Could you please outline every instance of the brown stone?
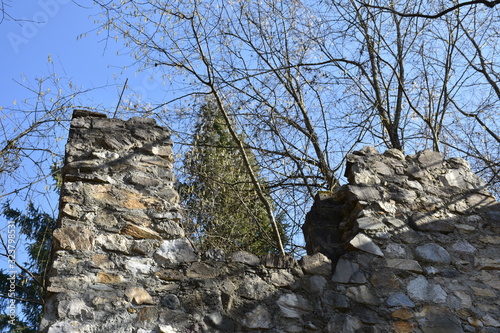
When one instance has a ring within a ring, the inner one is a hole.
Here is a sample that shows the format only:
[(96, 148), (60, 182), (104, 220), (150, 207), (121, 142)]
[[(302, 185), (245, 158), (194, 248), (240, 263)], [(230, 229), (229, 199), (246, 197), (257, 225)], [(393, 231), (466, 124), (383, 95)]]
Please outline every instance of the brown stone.
[(125, 296), (127, 296), (128, 300), (138, 305), (143, 304), (154, 304), (154, 302), (151, 296), (147, 291), (140, 287), (129, 287), (125, 292)]
[(162, 280), (167, 281), (180, 281), (184, 279), (184, 274), (178, 270), (172, 269), (164, 269), (155, 273), (155, 276)]
[(383, 291), (385, 290), (389, 291), (399, 289), (401, 285), (399, 280), (397, 276), (393, 273), (387, 270), (381, 269), (372, 273), (370, 280), (371, 283), (376, 286), (379, 291)]
[(97, 282), (107, 284), (114, 284), (121, 283), (123, 278), (122, 277), (122, 276), (117, 274), (113, 274), (102, 272), (98, 272), (98, 273), (96, 278)]
[(476, 269), (481, 270), (500, 270), (500, 258), (480, 258), (476, 260)]
[(199, 262), (194, 262), (189, 268), (186, 272), (186, 276), (191, 278), (200, 279), (209, 279), (214, 278), (220, 275), (222, 272), (220, 269), (210, 266), (205, 263)]
[(496, 295), (495, 291), (483, 288), (475, 287), (471, 287), (473, 290), (475, 294), (475, 295), (485, 297), (496, 297)]
[(396, 333), (412, 333), (413, 331), (414, 325), (411, 323), (404, 321), (398, 321), (394, 323), (393, 322), (393, 327)]
[(131, 224), (132, 223), (127, 223), (127, 225), (121, 230), (121, 234), (123, 234), (131, 236), (138, 239), (155, 239), (162, 240), (162, 237), (155, 231), (148, 228), (135, 225)]
[(408, 310), (404, 308), (399, 308), (401, 309), (398, 309), (391, 314), (391, 316), (398, 319), (407, 320), (413, 317), (413, 314)]
[(420, 265), (417, 261), (409, 259), (387, 259), (387, 266), (391, 268), (413, 272), (418, 273), (422, 273), (423, 271)]
[(55, 245), (56, 249), (73, 250), (87, 250), (92, 251), (94, 244), (94, 233), (90, 230), (85, 228), (77, 227), (66, 227), (57, 229), (53, 232), (53, 236), (55, 241)]
[(138, 309), (137, 316), (137, 320), (143, 322), (148, 322), (157, 321), (158, 317), (158, 311), (156, 308), (152, 307), (146, 307), (139, 310)]

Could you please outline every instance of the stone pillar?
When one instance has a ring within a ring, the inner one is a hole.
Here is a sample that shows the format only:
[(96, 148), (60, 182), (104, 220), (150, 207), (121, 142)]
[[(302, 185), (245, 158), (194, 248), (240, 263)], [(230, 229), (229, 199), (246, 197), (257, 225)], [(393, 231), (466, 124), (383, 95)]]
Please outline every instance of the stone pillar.
[(177, 222), (181, 218), (177, 192), (173, 189), (174, 176), (172, 171), (173, 161), (172, 143), (169, 131), (159, 126), (152, 119), (134, 118), (129, 120), (109, 119), (103, 114), (75, 109), (72, 120), (63, 172), (58, 228), (53, 232), (53, 264), (48, 279), (47, 295), (41, 332), (136, 332), (138, 325), (137, 316), (130, 316), (133, 311), (148, 313), (148, 305), (154, 304), (154, 290), (147, 288), (157, 279), (153, 274), (153, 266), (166, 263), (184, 261), (196, 261), (197, 257)]

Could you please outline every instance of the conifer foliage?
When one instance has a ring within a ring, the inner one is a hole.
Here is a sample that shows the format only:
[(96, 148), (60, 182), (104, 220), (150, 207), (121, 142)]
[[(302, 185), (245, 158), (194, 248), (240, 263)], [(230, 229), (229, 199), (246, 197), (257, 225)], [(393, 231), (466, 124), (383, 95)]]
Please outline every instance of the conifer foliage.
[[(276, 251), (272, 230), (268, 215), (253, 186), (250, 177), (246, 171), (242, 158), (216, 105), (213, 101), (208, 100), (200, 107), (194, 137), (191, 148), (184, 156), (185, 180), (179, 185), (179, 190), (186, 213), (185, 229), (195, 241), (197, 246), (200, 251), (217, 248), (229, 253), (239, 250), (245, 250), (257, 254), (262, 254)], [(255, 175), (259, 175), (259, 169), (255, 156), (251, 150), (247, 150)], [(282, 234), (284, 234), (283, 225), (279, 223)], [(243, 135), (240, 140), (245, 141)]]
[(9, 295), (12, 276), (8, 269), (0, 271), (0, 308), (5, 310), (0, 312), (0, 332), (7, 332), (26, 333), (37, 332), (42, 313), (43, 298), (45, 291), (45, 276), (49, 267), (52, 232), (55, 228), (55, 219), (50, 215), (36, 208), (33, 204), (29, 203), (27, 209), (23, 211), (13, 208), (9, 204), (3, 205), (1, 213), (6, 219), (13, 222), (23, 240), (27, 257), (27, 261), (23, 263), (17, 260), (16, 264), (15, 287), (15, 302), (17, 315), (15, 321), (9, 316), (8, 307), (12, 299)]

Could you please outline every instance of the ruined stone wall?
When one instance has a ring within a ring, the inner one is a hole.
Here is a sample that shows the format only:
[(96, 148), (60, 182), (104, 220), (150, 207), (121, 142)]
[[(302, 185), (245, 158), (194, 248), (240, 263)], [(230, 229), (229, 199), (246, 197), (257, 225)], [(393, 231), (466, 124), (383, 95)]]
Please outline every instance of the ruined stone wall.
[(348, 156), (347, 175), (349, 182), (330, 196), (318, 197), (304, 225), (308, 255), (298, 260), (271, 254), (261, 257), (245, 252), (227, 254), (214, 250), (201, 254), (195, 251), (178, 223), (181, 216), (173, 184), (171, 143), (168, 132), (151, 120), (139, 118), (123, 121), (86, 111), (75, 111), (67, 147), (58, 230), (54, 231), (53, 267), (48, 281), (48, 290), (41, 332), (300, 332), (500, 332), (500, 314), (499, 305), (500, 205), (485, 191), (483, 182), (471, 173), (467, 163), (459, 159), (443, 160), (440, 154), (425, 151), (415, 156), (404, 156), (400, 151), (390, 150), (382, 154), (369, 147)]

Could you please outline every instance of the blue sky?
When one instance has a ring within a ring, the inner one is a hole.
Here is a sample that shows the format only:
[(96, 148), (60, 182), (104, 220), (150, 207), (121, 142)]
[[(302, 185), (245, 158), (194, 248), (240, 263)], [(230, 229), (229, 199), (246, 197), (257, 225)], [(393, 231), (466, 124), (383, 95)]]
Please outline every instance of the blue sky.
[[(68, 0), (24, 0), (10, 3), (9, 14), (15, 18), (27, 21), (4, 21), (0, 26), (0, 42), (2, 46), (2, 72), (0, 76), (0, 106), (11, 106), (15, 100), (19, 101), (33, 96), (13, 81), (20, 81), (23, 76), (27, 79), (26, 83), (33, 83), (36, 78), (42, 78), (54, 73), (71, 81), (75, 85), (87, 89), (106, 86), (107, 88), (96, 89), (88, 95), (88, 103), (111, 108), (118, 100), (121, 88), (127, 77), (131, 88), (144, 86), (145, 75), (136, 76), (136, 68), (123, 68), (132, 63), (130, 56), (115, 54), (121, 49), (121, 45), (113, 40), (104, 42), (104, 34), (97, 35), (94, 20), (98, 12), (97, 8), (83, 8)], [(83, 38), (78, 38), (80, 34), (86, 34)], [(48, 61), (50, 56), (52, 63)]]
[[(9, 107), (17, 108), (14, 103), (18, 104), (25, 99), (32, 99), (37, 95), (20, 85), (16, 81), (28, 86), (36, 85), (36, 78), (44, 78), (54, 74), (65, 79), (63, 85), (70, 81), (76, 86), (86, 89), (105, 86), (107, 88), (93, 89), (83, 100), (84, 106), (92, 107), (99, 106), (112, 109), (118, 101), (122, 86), (128, 77), (130, 88), (145, 88), (151, 95), (159, 84), (145, 84), (145, 75), (135, 75), (136, 68), (122, 69), (133, 61), (128, 55), (119, 56), (115, 53), (122, 47), (113, 40), (106, 44), (102, 35), (97, 35), (94, 17), (98, 12), (96, 8), (82, 8), (69, 0), (23, 0), (3, 1), (11, 7), (7, 7), (8, 13), (19, 21), (5, 20), (0, 24), (1, 63), (0, 88), (0, 107), (5, 107), (0, 112), (4, 124), (14, 117), (23, 115), (7, 114)], [(39, 203), (46, 212), (54, 211), (57, 206), (57, 196), (54, 192), (45, 203)], [(13, 180), (4, 188), (5, 193), (19, 186)], [(15, 206), (22, 209), (27, 203), (18, 197)], [(0, 218), (0, 233), (5, 236), (4, 229), (6, 221)], [(63, 152), (65, 139), (57, 143), (59, 152)], [(7, 262), (1, 257), (0, 268), (4, 268)], [(22, 258), (22, 244), (18, 253)], [(86, 37), (78, 38), (78, 36), (86, 33)]]

